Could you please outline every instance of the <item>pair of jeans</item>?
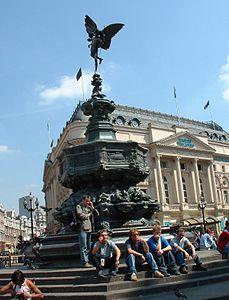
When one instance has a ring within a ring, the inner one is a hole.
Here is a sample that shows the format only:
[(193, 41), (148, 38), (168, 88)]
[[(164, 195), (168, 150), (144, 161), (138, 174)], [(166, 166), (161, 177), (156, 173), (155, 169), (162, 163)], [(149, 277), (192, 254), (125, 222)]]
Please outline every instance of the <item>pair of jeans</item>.
[(111, 271), (117, 271), (118, 268), (115, 267), (116, 255), (111, 256), (113, 257), (105, 258), (105, 262), (104, 266), (101, 266), (101, 257), (99, 257), (90, 253), (89, 255), (89, 259), (95, 268), (96, 268), (98, 272), (101, 270), (105, 269), (109, 269)]
[[(185, 266), (185, 256), (183, 252), (177, 251), (173, 251), (174, 256), (176, 260), (177, 265), (180, 266)], [(196, 255), (197, 256), (193, 259), (197, 266), (198, 265), (202, 264), (202, 262), (200, 258)], [(191, 248), (190, 248), (185, 251), (188, 253), (191, 257), (193, 253), (193, 252)]]
[(159, 271), (163, 272), (163, 273), (168, 271), (169, 272), (177, 271), (178, 269), (177, 267), (175, 258), (172, 252), (173, 251), (166, 251), (162, 255), (158, 255), (155, 251), (153, 254), (154, 259), (159, 269)]
[(221, 254), (229, 254), (229, 244), (225, 246), (225, 247), (221, 252)]
[(88, 254), (90, 250), (91, 244), (91, 232), (80, 231), (78, 237), (79, 235), (79, 242), (80, 252), (80, 256), (82, 264), (83, 264), (87, 263), (89, 259), (88, 258)]
[[(136, 256), (133, 254), (129, 254), (126, 259), (126, 263), (129, 268), (131, 273), (136, 273), (136, 267), (140, 267), (142, 264), (141, 258), (140, 256)], [(143, 254), (145, 258), (145, 260), (148, 264), (150, 268), (150, 269), (153, 273), (156, 271), (158, 271), (158, 267), (154, 259), (152, 254), (149, 252)]]

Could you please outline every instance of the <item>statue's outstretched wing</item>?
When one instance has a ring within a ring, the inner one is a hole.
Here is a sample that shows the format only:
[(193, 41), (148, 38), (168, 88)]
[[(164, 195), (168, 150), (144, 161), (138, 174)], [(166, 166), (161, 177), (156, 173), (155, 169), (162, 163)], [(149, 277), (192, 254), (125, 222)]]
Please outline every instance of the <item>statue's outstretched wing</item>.
[(110, 46), (112, 37), (115, 36), (116, 33), (121, 30), (124, 25), (125, 24), (117, 23), (115, 24), (113, 24), (109, 25), (102, 30), (103, 40), (103, 44), (102, 42), (101, 48), (106, 49), (108, 49)]
[(92, 37), (98, 29), (97, 30), (97, 26), (95, 22), (87, 15), (85, 17), (85, 24), (86, 30), (90, 38), (92, 38)]

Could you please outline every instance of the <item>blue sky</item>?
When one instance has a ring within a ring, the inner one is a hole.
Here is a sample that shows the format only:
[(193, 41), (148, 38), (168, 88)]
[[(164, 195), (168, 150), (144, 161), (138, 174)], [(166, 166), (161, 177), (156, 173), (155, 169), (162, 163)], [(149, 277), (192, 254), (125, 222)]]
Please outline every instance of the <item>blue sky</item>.
[(84, 22), (85, 13), (89, 15), (101, 29), (109, 24), (119, 22), (124, 23), (125, 27), (114, 37), (110, 49), (99, 53), (104, 59), (99, 71), (104, 81), (105, 93), (109, 99), (121, 104), (153, 110), (175, 115), (177, 111), (173, 95), (173, 87), (175, 85), (180, 116), (202, 121), (211, 121), (209, 110), (203, 110), (206, 101), (210, 101), (213, 120), (229, 131), (228, 113), (229, 109), (229, 40), (228, 36), (229, 20), (229, 2), (225, 0), (156, 0), (76, 1), (78, 0), (0, 0), (0, 7), (0, 127), (0, 201), (7, 210), (13, 209), (18, 210), (18, 199), (30, 192), (44, 203), (44, 196), (41, 191), (44, 160), (49, 150), (47, 121), (50, 125), (51, 135), (55, 143), (66, 122), (71, 116), (79, 100), (83, 100), (81, 85), (74, 80), (75, 73), (82, 67), (84, 76), (85, 99), (90, 95), (90, 80), (95, 64), (90, 56)]

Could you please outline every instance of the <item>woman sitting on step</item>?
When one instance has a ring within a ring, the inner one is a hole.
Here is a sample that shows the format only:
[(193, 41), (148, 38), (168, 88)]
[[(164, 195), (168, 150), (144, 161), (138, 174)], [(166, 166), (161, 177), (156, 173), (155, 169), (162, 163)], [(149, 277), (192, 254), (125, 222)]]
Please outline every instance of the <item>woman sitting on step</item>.
[(26, 299), (30, 300), (33, 298), (43, 298), (44, 296), (40, 290), (35, 284), (32, 280), (25, 279), (24, 274), (20, 270), (16, 270), (11, 276), (11, 281), (7, 284), (4, 287), (0, 288), (0, 295), (4, 295), (5, 294), (10, 293), (12, 297), (16, 297), (15, 298), (20, 300), (22, 299)]

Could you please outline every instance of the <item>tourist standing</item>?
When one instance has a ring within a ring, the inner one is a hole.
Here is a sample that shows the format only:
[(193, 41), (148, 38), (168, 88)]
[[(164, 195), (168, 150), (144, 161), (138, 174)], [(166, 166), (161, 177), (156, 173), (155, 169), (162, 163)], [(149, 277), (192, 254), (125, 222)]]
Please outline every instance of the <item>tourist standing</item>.
[(91, 246), (91, 238), (92, 226), (91, 217), (94, 215), (99, 215), (99, 212), (95, 209), (90, 195), (84, 195), (81, 202), (76, 206), (76, 215), (80, 222), (79, 231), (79, 235), (78, 233), (79, 239), (80, 254), (82, 265), (82, 267), (89, 268), (93, 266), (89, 264), (88, 254), (90, 250)]

